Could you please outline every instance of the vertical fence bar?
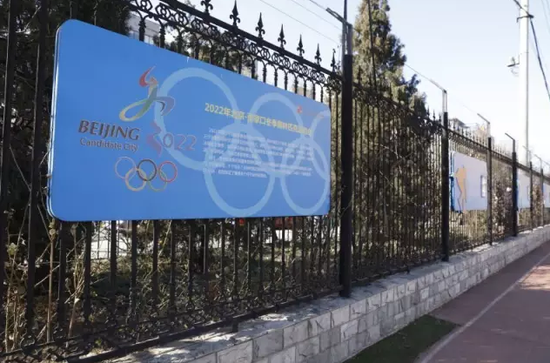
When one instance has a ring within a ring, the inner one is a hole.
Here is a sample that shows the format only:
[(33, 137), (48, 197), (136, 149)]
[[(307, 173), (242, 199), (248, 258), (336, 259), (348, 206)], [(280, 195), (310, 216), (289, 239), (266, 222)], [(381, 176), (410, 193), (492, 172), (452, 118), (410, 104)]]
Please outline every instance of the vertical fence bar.
[[(209, 241), (210, 243), (209, 219), (204, 222), (204, 229), (202, 234), (203, 242), (203, 262), (202, 260), (203, 269), (202, 267), (204, 286), (204, 292), (205, 296), (209, 297), (209, 286), (210, 282), (209, 277)], [(207, 305), (211, 302), (207, 297)], [(250, 265), (250, 259), (249, 262)]]
[(342, 143), (341, 162), (342, 166), (341, 193), (340, 247), (340, 283), (342, 287), (340, 295), (346, 297), (350, 297), (351, 293), (351, 273), (352, 265), (351, 246), (353, 230), (353, 215), (352, 204), (353, 192), (352, 188), (353, 180), (353, 104), (352, 100), (353, 94), (353, 58), (351, 48), (351, 31), (346, 24), (347, 33), (347, 43), (348, 52), (344, 57), (343, 72), (341, 113), (342, 121), (341, 131), (342, 135)]
[(250, 220), (247, 220), (246, 224), (246, 228), (247, 234), (246, 232), (247, 246), (247, 265), (246, 269), (247, 281), (247, 291), (249, 292), (251, 291), (252, 279), (252, 273), (251, 269), (252, 261), (252, 231), (251, 224)]
[(67, 223), (60, 222), (59, 230), (58, 234), (59, 248), (58, 283), (57, 296), (57, 327), (54, 333), (54, 338), (62, 338), (65, 333), (65, 301), (66, 297), (65, 288), (67, 261), (66, 248), (67, 250), (66, 239), (67, 230), (69, 226)]
[(84, 278), (83, 301), (83, 313), (84, 327), (86, 332), (88, 332), (90, 328), (91, 302), (91, 251), (92, 239), (93, 223), (88, 221), (85, 225), (85, 236), (84, 263)]
[(110, 308), (109, 325), (116, 326), (117, 316), (116, 312), (117, 310), (117, 305), (116, 301), (117, 297), (117, 262), (118, 248), (117, 221), (110, 221), (110, 249), (109, 253), (110, 265), (110, 274), (109, 278), (110, 288), (110, 302), (111, 306)]
[(157, 309), (159, 301), (159, 282), (158, 263), (159, 251), (160, 229), (160, 225), (159, 221), (153, 221), (153, 250), (152, 273), (152, 301), (153, 309)]
[(441, 155), (441, 169), (442, 187), (441, 202), (442, 208), (441, 212), (442, 220), (442, 228), (441, 232), (442, 240), (442, 260), (446, 262), (449, 261), (449, 228), (450, 208), (449, 201), (450, 197), (449, 174), (449, 127), (448, 112), (443, 112), (443, 118), (442, 141), (441, 146), (442, 150)]
[[(170, 221), (170, 230), (166, 233), (170, 233), (170, 267), (169, 290), (169, 300), (168, 311), (170, 318), (175, 314), (176, 306), (175, 302), (176, 288), (176, 247), (177, 249), (175, 234), (176, 226), (175, 221)], [(172, 319), (172, 323), (174, 322)]]
[(489, 243), (492, 244), (493, 242), (493, 220), (492, 209), (493, 196), (492, 194), (493, 190), (492, 185), (493, 179), (492, 170), (493, 172), (492, 163), (492, 138), (493, 137), (489, 136), (487, 142), (488, 149), (487, 150), (487, 189), (486, 193), (487, 197), (487, 224), (489, 239)]
[(11, 123), (6, 121), (12, 119), (12, 104), (14, 92), (12, 92), (14, 81), (16, 42), (16, 19), (17, 11), (16, 4), (20, 4), (19, 0), (10, 0), (9, 7), (9, 19), (7, 45), (6, 65), (4, 87), (4, 105), (2, 135), (2, 149), (0, 169), (0, 326), (4, 327), (5, 310), (3, 305), (4, 297), (4, 285), (5, 269), (4, 265), (6, 258), (6, 237), (8, 198), (8, 190), (10, 163)]
[[(27, 334), (31, 334), (34, 323), (34, 297), (36, 262), (37, 233), (39, 228), (40, 218), (39, 203), (41, 198), (40, 193), (41, 188), (40, 173), (40, 168), (42, 145), (43, 100), (44, 102), (45, 57), (46, 37), (48, 17), (48, 8), (47, 0), (41, 0), (38, 16), (40, 24), (39, 31), (37, 55), (37, 70), (35, 84), (34, 109), (34, 119), (32, 149), (31, 174), (30, 198), (28, 230), (28, 273), (27, 277), (26, 314), (25, 313)], [(3, 122), (8, 122), (5, 118)]]
[(137, 232), (138, 222), (134, 220), (135, 221), (131, 221), (131, 270), (130, 293), (130, 312), (129, 317), (131, 326), (135, 326), (136, 321), (137, 295), (137, 273), (138, 241)]
[(512, 232), (513, 236), (518, 236), (518, 186), (517, 182), (518, 182), (517, 178), (518, 172), (517, 167), (518, 169), (516, 146), (516, 142), (517, 141), (513, 140), (512, 165), (512, 225)]
[(195, 256), (194, 257), (195, 251), (195, 242), (196, 234), (194, 220), (189, 224), (188, 251), (188, 259), (187, 264), (188, 262), (187, 287), (187, 294), (188, 299), (187, 308), (189, 309), (193, 306), (194, 292), (194, 286), (193, 288), (194, 280)]
[(79, 0), (71, 0), (70, 3), (70, 18), (73, 19), (78, 19), (78, 14)]

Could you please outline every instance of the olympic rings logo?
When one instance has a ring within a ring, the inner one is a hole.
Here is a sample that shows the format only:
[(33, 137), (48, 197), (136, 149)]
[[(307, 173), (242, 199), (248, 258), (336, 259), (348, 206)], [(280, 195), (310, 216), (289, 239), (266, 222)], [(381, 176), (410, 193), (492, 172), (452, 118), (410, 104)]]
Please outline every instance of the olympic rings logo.
[[(128, 122), (134, 121), (142, 117), (156, 101), (162, 105), (162, 109), (161, 111), (163, 116), (167, 115), (175, 106), (175, 102), (174, 98), (166, 96), (162, 97), (157, 96), (158, 90), (158, 82), (156, 78), (152, 76), (147, 79), (148, 76), (155, 67), (151, 67), (140, 76), (139, 83), (140, 87), (148, 87), (148, 96), (147, 98), (133, 103), (124, 108), (119, 114), (120, 120)], [(132, 117), (127, 116), (128, 111), (140, 105), (142, 105), (141, 109)]]
[[(114, 167), (116, 176), (125, 181), (126, 186), (130, 191), (138, 192), (142, 190), (147, 186), (152, 190), (156, 192), (160, 192), (166, 189), (167, 185), (175, 181), (178, 175), (178, 170), (175, 164), (170, 161), (165, 161), (157, 165), (152, 159), (143, 159), (137, 163), (132, 158), (125, 156), (118, 159)], [(122, 173), (119, 171), (119, 167), (122, 161), (128, 161), (131, 166), (127, 171)], [(153, 185), (153, 182), (157, 177), (163, 185), (159, 187)], [(136, 176), (140, 184), (136, 187), (134, 181)], [(171, 167), (172, 169), (171, 173), (165, 171), (166, 167)], [(171, 177), (167, 176), (171, 174)]]
[[(243, 133), (252, 137), (248, 142), (254, 161), (268, 176), (268, 182), (264, 194), (256, 204), (243, 208), (235, 207), (226, 202), (218, 191), (213, 179), (213, 174), (210, 168), (206, 166), (207, 161), (211, 163), (219, 159), (234, 157), (236, 143), (240, 142), (235, 137), (224, 153), (216, 158), (212, 149), (206, 148), (204, 155), (204, 160), (196, 160), (175, 149), (167, 149), (170, 155), (180, 164), (190, 169), (203, 172), (207, 189), (214, 203), (222, 210), (232, 216), (250, 216), (258, 213), (269, 201), (274, 190), (276, 180), (280, 180), (284, 198), (290, 208), (300, 215), (314, 215), (320, 212), (328, 212), (330, 193), (330, 152), (326, 156), (323, 150), (312, 137), (321, 120), (329, 118), (328, 126), (330, 131), (330, 110), (326, 109), (318, 113), (312, 122), (310, 135), (301, 135), (295, 140), (289, 144), (286, 151), (290, 152), (302, 145), (310, 147), (314, 154), (313, 162), (313, 168), (322, 179), (324, 183), (319, 200), (311, 206), (301, 206), (294, 201), (288, 189), (287, 173), (281, 172), (281, 168), (273, 168), (274, 159), (271, 153), (267, 153), (268, 163), (263, 162), (253, 139), (260, 140), (266, 140), (261, 133), (251, 124), (237, 121), (224, 127), (219, 131), (231, 133)], [(188, 67), (174, 72), (164, 81), (159, 89), (158, 94), (163, 97), (168, 97), (170, 90), (185, 79), (198, 78), (209, 82), (223, 92), (232, 110), (239, 110), (236, 99), (232, 91), (222, 79), (207, 70)], [(255, 114), (263, 105), (273, 102), (289, 109), (294, 116), (298, 125), (303, 127), (302, 109), (297, 107), (293, 102), (281, 93), (274, 92), (265, 94), (258, 98), (252, 106), (250, 113)], [(169, 133), (166, 127), (164, 117), (164, 108), (157, 104), (155, 108), (155, 115), (157, 135), (162, 138)], [(292, 162), (285, 156), (281, 162), (281, 167), (286, 166), (288, 170), (295, 171), (305, 158), (300, 153)], [(265, 141), (259, 144), (268, 151), (273, 148)]]

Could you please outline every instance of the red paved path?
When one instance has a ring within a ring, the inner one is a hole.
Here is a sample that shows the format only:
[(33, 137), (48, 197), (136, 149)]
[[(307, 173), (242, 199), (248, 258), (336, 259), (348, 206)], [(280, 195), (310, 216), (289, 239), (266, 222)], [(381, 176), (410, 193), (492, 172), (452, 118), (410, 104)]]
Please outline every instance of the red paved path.
[[(418, 361), (425, 363), (550, 363), (550, 243), (546, 243), (526, 256), (509, 265), (499, 272), (444, 306), (432, 315), (461, 325), (452, 334), (444, 338), (422, 357)], [(525, 274), (529, 274), (522, 281), (507, 292), (512, 285), (522, 278)]]

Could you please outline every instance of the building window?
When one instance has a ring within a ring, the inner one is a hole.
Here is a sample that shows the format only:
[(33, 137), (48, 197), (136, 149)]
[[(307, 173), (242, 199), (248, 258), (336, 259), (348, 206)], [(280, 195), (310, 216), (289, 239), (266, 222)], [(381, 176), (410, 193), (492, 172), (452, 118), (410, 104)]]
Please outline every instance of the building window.
[(130, 38), (135, 39), (139, 39), (139, 33), (133, 30), (130, 30), (128, 35), (129, 35)]
[(153, 37), (149, 36), (150, 35), (145, 35), (144, 38), (144, 42), (148, 44), (154, 44), (154, 40)]

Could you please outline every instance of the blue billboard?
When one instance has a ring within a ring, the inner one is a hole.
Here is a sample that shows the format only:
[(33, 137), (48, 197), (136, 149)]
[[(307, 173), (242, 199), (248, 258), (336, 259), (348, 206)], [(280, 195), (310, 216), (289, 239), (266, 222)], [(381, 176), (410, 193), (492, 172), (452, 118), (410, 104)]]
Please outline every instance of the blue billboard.
[(517, 183), (518, 187), (518, 208), (523, 209), (530, 208), (531, 190), (531, 181), (529, 173), (526, 172), (519, 169), (518, 174), (518, 179)]
[(453, 211), (460, 212), (475, 210), (487, 210), (487, 169), (486, 162), (454, 151), (451, 156), (451, 208)]
[(48, 209), (53, 216), (66, 221), (215, 218), (320, 215), (328, 213), (330, 200), (331, 151), (331, 114), (327, 105), (257, 81), (224, 69), (78, 21), (69, 20), (57, 32), (51, 141)]

